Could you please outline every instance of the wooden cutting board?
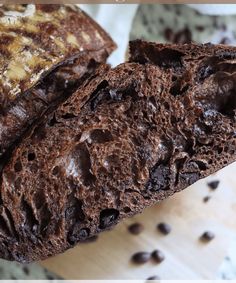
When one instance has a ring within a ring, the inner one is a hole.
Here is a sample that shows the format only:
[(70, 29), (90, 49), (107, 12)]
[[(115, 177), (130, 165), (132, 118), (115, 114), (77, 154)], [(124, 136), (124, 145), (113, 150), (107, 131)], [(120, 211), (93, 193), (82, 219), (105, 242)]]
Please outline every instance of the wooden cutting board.
[[(236, 211), (236, 162), (216, 174), (198, 182), (189, 188), (160, 203), (153, 207), (147, 209), (141, 214), (132, 219), (129, 219), (120, 224), (112, 231), (106, 232), (100, 235), (97, 241), (93, 243), (79, 245), (63, 254), (42, 262), (41, 264), (52, 271), (66, 279), (145, 279), (153, 275), (157, 275), (164, 279), (214, 279), (221, 263), (226, 254), (233, 235), (236, 231), (236, 223), (235, 219)], [(166, 257), (165, 261), (160, 264), (156, 264), (152, 262), (139, 266), (134, 265), (130, 261), (131, 255), (138, 251), (151, 251), (157, 248), (162, 250)], [(137, 221), (143, 223), (146, 229), (138, 236), (131, 235), (127, 230), (128, 225)], [(172, 227), (172, 232), (167, 236), (163, 236), (156, 230), (156, 224), (162, 221), (169, 223)], [(216, 234), (215, 239), (211, 242), (206, 244), (199, 241), (199, 236), (206, 230), (210, 230)], [(206, 183), (219, 178), (220, 184), (217, 190), (213, 192), (207, 187)], [(203, 202), (203, 196), (211, 195), (211, 199), (206, 203)]]

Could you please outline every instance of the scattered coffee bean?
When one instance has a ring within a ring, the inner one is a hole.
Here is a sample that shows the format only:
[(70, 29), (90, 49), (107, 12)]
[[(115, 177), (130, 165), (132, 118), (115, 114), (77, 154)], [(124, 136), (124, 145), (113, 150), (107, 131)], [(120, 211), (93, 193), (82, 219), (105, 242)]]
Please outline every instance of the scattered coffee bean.
[(210, 231), (207, 231), (203, 233), (201, 237), (200, 236), (201, 241), (206, 242), (208, 242), (214, 239), (215, 238), (215, 234), (214, 233)]
[(49, 280), (54, 280), (55, 279), (52, 275), (48, 274), (47, 273), (46, 278)]
[(155, 262), (160, 263), (163, 261), (164, 261), (165, 257), (162, 251), (158, 250), (154, 250), (151, 255), (152, 257), (155, 261)]
[(160, 277), (158, 276), (152, 276), (148, 278), (146, 279), (148, 280), (160, 280)]
[(204, 204), (205, 203), (209, 201), (211, 197), (209, 196), (205, 196), (203, 199)]
[(30, 271), (28, 267), (27, 266), (23, 266), (22, 268), (23, 272), (27, 275), (29, 275)]
[(128, 230), (131, 234), (136, 235), (140, 234), (144, 229), (143, 225), (139, 223), (133, 223), (135, 224), (131, 224), (128, 228)]
[(149, 261), (151, 257), (151, 254), (147, 252), (139, 252), (135, 253), (132, 257), (132, 261), (137, 264), (140, 264), (145, 263)]
[(217, 189), (220, 182), (219, 180), (214, 180), (216, 181), (212, 181), (207, 184), (210, 189), (215, 190)]
[(165, 223), (161, 222), (163, 223), (159, 223), (157, 227), (160, 232), (165, 235), (168, 235), (171, 231), (171, 226), (169, 224)]

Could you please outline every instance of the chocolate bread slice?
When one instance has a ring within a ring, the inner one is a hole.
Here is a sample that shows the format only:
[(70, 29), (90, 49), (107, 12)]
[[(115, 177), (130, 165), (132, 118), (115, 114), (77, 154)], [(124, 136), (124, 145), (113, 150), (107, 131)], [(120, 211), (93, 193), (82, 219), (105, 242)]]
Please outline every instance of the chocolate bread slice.
[(89, 17), (78, 8), (72, 5), (37, 5), (32, 4), (24, 5), (16, 4), (18, 5), (2, 5), (0, 8), (0, 26), (1, 30), (0, 41), (0, 71), (1, 75), (0, 80), (1, 103), (0, 110), (0, 156), (15, 143), (30, 126), (36, 122), (42, 114), (55, 104), (69, 96), (96, 68), (99, 63), (104, 62), (115, 47), (115, 45), (109, 36)]
[(236, 48), (208, 45), (162, 45), (138, 41), (131, 44), (131, 62), (122, 64), (113, 69), (103, 66), (94, 78), (89, 80), (51, 115), (49, 120), (35, 128), (31, 135), (27, 138), (15, 149), (11, 158), (2, 173), (0, 230), (1, 258), (26, 262), (43, 259), (66, 250), (81, 241), (111, 227), (124, 218), (140, 212), (145, 208), (185, 188), (200, 179), (236, 160), (235, 83), (235, 68)]

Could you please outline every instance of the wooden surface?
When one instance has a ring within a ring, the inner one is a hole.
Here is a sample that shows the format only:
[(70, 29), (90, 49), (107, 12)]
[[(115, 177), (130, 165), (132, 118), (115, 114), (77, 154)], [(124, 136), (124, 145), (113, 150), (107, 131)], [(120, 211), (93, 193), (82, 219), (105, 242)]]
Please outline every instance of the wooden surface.
[[(70, 250), (63, 254), (42, 262), (42, 265), (66, 279), (145, 279), (150, 276), (154, 275), (158, 275), (163, 279), (214, 279), (221, 263), (227, 252), (232, 235), (236, 232), (236, 162), (228, 167), (222, 170), (215, 175), (200, 181), (184, 191), (175, 195), (153, 207), (146, 209), (143, 214), (139, 215), (132, 219), (129, 219), (118, 225), (114, 230), (101, 234), (96, 242), (88, 244), (82, 244)], [(159, 265), (152, 262), (139, 266), (135, 266), (129, 261), (132, 254), (138, 251), (153, 251), (156, 247), (165, 253), (166, 260)], [(127, 232), (127, 226), (137, 220), (145, 225), (145, 229), (140, 235), (136, 236), (132, 235)], [(162, 236), (156, 229), (156, 224), (161, 221), (169, 223), (172, 227), (172, 232), (167, 236)], [(205, 244), (199, 241), (199, 236), (206, 230), (211, 230), (216, 234), (216, 238), (212, 242)], [(206, 186), (207, 181), (218, 179), (221, 181), (217, 190), (213, 192)], [(210, 194), (211, 198), (208, 203), (203, 203), (203, 197)]]

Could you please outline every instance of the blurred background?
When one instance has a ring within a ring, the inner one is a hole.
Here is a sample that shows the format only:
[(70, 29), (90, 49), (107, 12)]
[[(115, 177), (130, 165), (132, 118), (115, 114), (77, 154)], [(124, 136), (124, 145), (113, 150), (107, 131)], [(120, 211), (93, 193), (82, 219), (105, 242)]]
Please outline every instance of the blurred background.
[[(21, 265), (0, 260), (0, 279), (52, 279), (56, 278), (75, 279), (146, 279), (155, 275), (163, 279), (236, 279), (236, 224), (234, 219), (236, 210), (236, 182), (234, 175), (236, 164), (232, 165), (206, 180), (201, 181), (184, 191), (156, 206), (147, 210), (141, 215), (120, 224), (114, 231), (105, 233), (101, 235), (91, 243), (85, 243), (63, 254), (43, 262), (26, 265)], [(211, 42), (232, 45), (236, 44), (236, 5), (221, 5), (213, 4), (201, 5), (169, 4), (91, 5), (78, 5), (100, 23), (105, 30), (109, 32), (119, 47), (110, 58), (110, 64), (116, 65), (124, 61), (127, 54), (128, 41), (133, 39), (140, 38), (150, 41), (178, 43), (188, 43), (193, 41), (201, 43)], [(139, 266), (134, 265), (129, 261), (133, 253), (141, 251), (151, 251), (155, 249), (161, 250), (165, 256), (165, 260), (160, 263), (152, 263)], [(155, 228), (161, 221), (171, 225), (171, 235), (164, 236)], [(209, 230), (214, 233), (215, 237), (210, 243), (200, 243), (199, 238), (204, 232)], [(144, 230), (138, 235), (133, 235), (128, 231), (131, 223), (140, 223)], [(207, 185), (213, 181), (219, 181), (219, 187), (215, 190)]]

